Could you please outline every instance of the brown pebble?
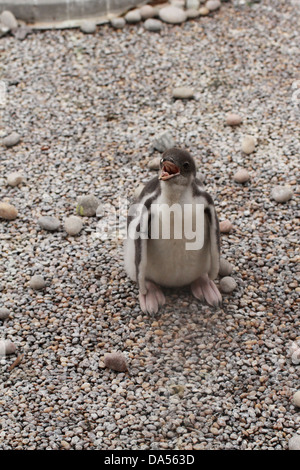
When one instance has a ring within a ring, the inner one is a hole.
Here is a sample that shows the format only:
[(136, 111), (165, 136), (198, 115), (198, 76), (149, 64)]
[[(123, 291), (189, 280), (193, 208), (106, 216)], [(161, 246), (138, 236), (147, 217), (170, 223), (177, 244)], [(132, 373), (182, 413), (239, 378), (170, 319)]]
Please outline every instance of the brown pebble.
[(114, 353), (108, 353), (104, 358), (104, 365), (109, 368), (116, 371), (120, 372), (124, 372), (128, 370), (127, 360), (126, 360), (125, 356), (121, 353), (116, 352)]
[(235, 113), (228, 113), (226, 117), (226, 124), (232, 126), (236, 126), (242, 123), (242, 119), (241, 116)]
[(227, 219), (221, 222), (220, 223), (220, 232), (223, 233), (229, 233), (233, 228), (233, 227), (232, 223), (228, 220)]
[(8, 203), (2, 202), (0, 202), (0, 218), (2, 218), (8, 220), (13, 220), (18, 216), (18, 212), (16, 208), (12, 205)]

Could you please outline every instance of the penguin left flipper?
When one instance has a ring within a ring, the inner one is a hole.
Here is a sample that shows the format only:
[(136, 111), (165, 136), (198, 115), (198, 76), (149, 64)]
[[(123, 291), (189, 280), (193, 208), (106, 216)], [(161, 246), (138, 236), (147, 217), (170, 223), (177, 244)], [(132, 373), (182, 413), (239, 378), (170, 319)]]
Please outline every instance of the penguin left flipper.
[(217, 287), (213, 281), (209, 279), (208, 275), (201, 276), (191, 284), (191, 290), (194, 297), (200, 300), (204, 300), (210, 305), (214, 307), (220, 306), (222, 302), (222, 297)]
[(143, 313), (154, 314), (158, 312), (159, 308), (165, 304), (165, 297), (159, 286), (154, 283), (149, 281), (145, 281), (145, 286), (147, 291), (144, 295), (140, 290), (139, 295), (140, 306)]

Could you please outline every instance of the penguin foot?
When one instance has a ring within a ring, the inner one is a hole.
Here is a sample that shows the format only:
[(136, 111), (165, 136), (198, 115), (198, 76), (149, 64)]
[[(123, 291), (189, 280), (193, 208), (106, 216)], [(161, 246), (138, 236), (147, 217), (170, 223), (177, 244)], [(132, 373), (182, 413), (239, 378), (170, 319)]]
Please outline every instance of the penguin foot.
[(162, 291), (159, 286), (150, 281), (146, 281), (146, 286), (147, 292), (145, 295), (140, 292), (139, 295), (140, 306), (143, 313), (154, 314), (158, 312), (159, 308), (165, 304), (165, 297)]
[(198, 299), (203, 301), (204, 300), (211, 306), (215, 307), (219, 307), (222, 302), (222, 297), (217, 287), (213, 281), (209, 279), (208, 274), (200, 277), (195, 281), (191, 285), (191, 290), (193, 295)]

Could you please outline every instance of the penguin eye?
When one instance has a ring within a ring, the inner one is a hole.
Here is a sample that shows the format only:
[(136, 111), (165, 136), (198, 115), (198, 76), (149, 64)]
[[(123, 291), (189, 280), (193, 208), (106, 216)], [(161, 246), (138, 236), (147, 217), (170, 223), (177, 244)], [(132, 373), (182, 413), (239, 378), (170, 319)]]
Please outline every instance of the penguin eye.
[(189, 169), (190, 165), (189, 162), (185, 162), (184, 164), (183, 162), (183, 167), (185, 170)]

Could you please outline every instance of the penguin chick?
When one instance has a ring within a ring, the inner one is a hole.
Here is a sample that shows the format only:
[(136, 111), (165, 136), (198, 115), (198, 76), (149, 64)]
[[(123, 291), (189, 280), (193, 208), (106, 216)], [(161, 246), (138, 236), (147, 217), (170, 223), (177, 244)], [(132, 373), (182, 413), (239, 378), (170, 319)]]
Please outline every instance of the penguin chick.
[(144, 313), (156, 313), (165, 302), (165, 297), (160, 286), (171, 287), (178, 287), (190, 285), (192, 293), (197, 299), (204, 300), (210, 305), (216, 307), (220, 305), (222, 301), (221, 295), (213, 280), (217, 277), (219, 269), (220, 248), (219, 235), (219, 224), (213, 201), (210, 195), (203, 190), (202, 184), (196, 177), (196, 168), (194, 160), (189, 152), (175, 147), (164, 152), (161, 159), (159, 174), (147, 183), (137, 199), (129, 209), (127, 224), (127, 236), (124, 247), (125, 268), (128, 275), (132, 280), (138, 283), (139, 289), (139, 299), (141, 308)]

